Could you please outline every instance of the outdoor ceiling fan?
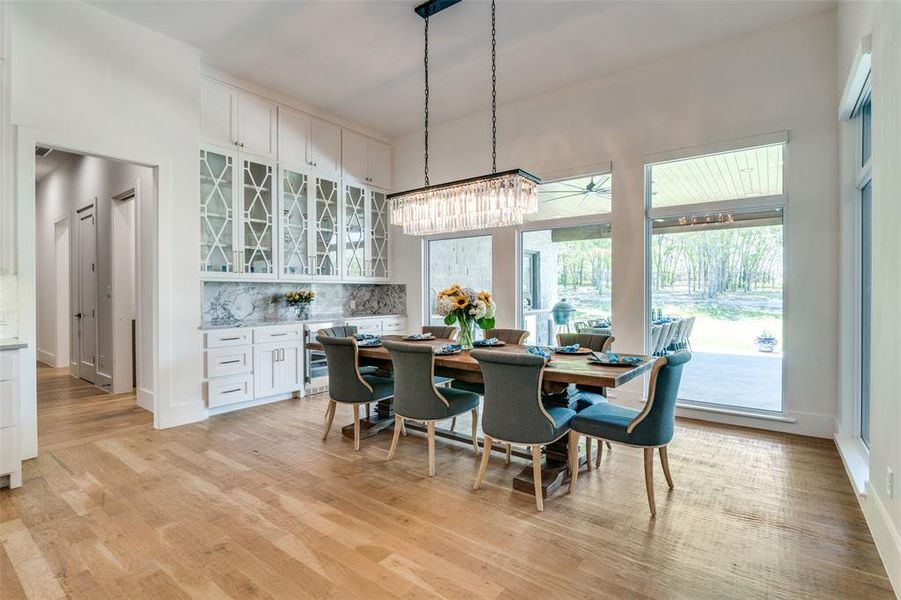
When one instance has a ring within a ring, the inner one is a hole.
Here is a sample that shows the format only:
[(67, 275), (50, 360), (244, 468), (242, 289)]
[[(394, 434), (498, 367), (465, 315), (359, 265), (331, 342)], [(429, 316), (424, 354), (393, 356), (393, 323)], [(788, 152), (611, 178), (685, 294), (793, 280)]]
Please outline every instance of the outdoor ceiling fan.
[(558, 189), (538, 189), (540, 202), (546, 202), (582, 196), (578, 206), (582, 206), (590, 199), (598, 199), (609, 200), (611, 195), (610, 174), (597, 177), (591, 176), (587, 182), (583, 179), (546, 184), (545, 188), (553, 186)]

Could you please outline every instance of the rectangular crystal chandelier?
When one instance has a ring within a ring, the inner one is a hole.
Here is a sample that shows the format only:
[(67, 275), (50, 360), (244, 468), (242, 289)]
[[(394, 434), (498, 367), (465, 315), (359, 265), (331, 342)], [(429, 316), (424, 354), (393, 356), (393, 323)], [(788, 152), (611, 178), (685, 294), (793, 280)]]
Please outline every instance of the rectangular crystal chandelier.
[(404, 234), (418, 236), (517, 225), (523, 223), (523, 215), (538, 212), (538, 196), (537, 189), (540, 179), (523, 170), (517, 169), (498, 173), (426, 187), (389, 195), (391, 203), (391, 224), (403, 227)]

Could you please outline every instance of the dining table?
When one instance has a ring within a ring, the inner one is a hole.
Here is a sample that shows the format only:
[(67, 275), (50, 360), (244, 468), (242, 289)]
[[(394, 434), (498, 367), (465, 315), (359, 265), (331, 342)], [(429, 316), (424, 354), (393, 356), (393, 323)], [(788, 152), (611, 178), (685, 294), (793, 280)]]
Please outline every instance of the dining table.
[[(553, 348), (544, 348), (552, 352), (551, 359), (544, 370), (542, 381), (542, 401), (547, 406), (563, 406), (578, 412), (598, 402), (606, 402), (606, 389), (619, 387), (651, 369), (655, 357), (639, 355), (619, 355), (624, 356), (637, 356), (637, 362), (614, 365), (591, 362), (586, 354), (553, 353)], [(559, 440), (545, 446), (545, 460), (542, 466), (542, 488), (544, 497), (553, 496), (568, 480), (568, 444), (565, 436)], [(483, 383), (480, 365), (465, 349), (456, 354), (436, 354), (434, 364), (436, 376), (474, 383)], [(361, 424), (361, 437), (371, 437), (394, 425), (394, 415), (391, 398), (376, 403), (374, 414), (368, 411)], [(358, 350), (359, 366), (373, 366), (389, 375), (393, 369), (390, 354), (383, 345), (371, 346), (359, 345)], [(529, 465), (514, 477), (513, 486), (518, 491), (535, 494), (532, 469)], [(400, 335), (383, 335), (381, 339), (430, 345), (436, 348), (457, 343), (453, 340), (439, 338), (408, 340)], [(470, 434), (444, 427), (436, 427), (436, 436), (472, 445)], [(495, 352), (528, 353), (530, 345), (505, 344), (481, 347)], [(405, 428), (425, 431), (425, 427), (407, 420)], [(353, 438), (353, 423), (342, 428), (343, 435)], [(516, 449), (512, 455), (531, 460), (531, 454)], [(314, 341), (307, 344), (308, 349), (323, 350), (321, 343)], [(504, 453), (508, 450), (499, 444), (492, 448)], [(580, 456), (580, 465), (592, 457)], [(535, 401), (524, 397), (523, 402)], [(480, 435), (479, 445), (485, 444)]]

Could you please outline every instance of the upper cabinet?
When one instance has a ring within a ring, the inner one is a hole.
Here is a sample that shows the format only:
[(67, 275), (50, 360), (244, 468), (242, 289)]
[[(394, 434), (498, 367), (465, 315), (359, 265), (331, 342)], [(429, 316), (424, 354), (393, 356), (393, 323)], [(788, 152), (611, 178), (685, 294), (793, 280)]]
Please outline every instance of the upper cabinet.
[(342, 158), (343, 174), (345, 178), (364, 184), (385, 189), (391, 189), (391, 149), (389, 145), (348, 130), (344, 130), (342, 140)]
[(391, 146), (308, 114), (212, 79), (201, 79), (201, 127), (203, 143), (200, 153), (201, 203), (201, 258), (204, 279), (226, 279), (388, 281), (388, 206), (386, 194), (391, 186)]
[(278, 108), (277, 104), (258, 96), (209, 79), (201, 79), (201, 133), (204, 141), (225, 146), (233, 146), (243, 151), (267, 158), (275, 159), (277, 155), (277, 138)]
[(294, 165), (306, 165), (328, 175), (339, 176), (341, 168), (341, 128), (332, 124), (292, 109), (281, 107), (279, 117), (279, 160)]

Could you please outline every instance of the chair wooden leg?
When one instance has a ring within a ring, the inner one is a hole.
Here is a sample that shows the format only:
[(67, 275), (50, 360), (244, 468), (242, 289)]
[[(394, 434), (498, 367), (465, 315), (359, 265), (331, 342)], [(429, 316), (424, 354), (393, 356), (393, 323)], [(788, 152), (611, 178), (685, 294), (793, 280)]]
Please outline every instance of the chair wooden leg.
[(533, 475), (535, 496), (537, 509), (539, 512), (543, 511), (543, 498), (542, 487), (541, 464), (541, 446), (533, 444), (532, 449)]
[(428, 439), (428, 452), (429, 472), (429, 476), (435, 476), (435, 421), (428, 421), (427, 425)]
[(371, 419), (371, 403), (368, 403), (364, 406), (366, 406), (366, 417), (365, 417), (368, 423)]
[(659, 448), (659, 453), (663, 471), (668, 485), (670, 489), (674, 489), (674, 485), (669, 467), (667, 447), (663, 446)]
[(326, 426), (324, 434), (322, 440), (326, 441), (333, 423), (333, 421), (337, 404), (335, 401), (330, 399), (328, 403), (327, 411), (326, 416)]
[(608, 449), (612, 449), (612, 445), (610, 441), (606, 441), (605, 443)]
[(391, 460), (394, 457), (399, 440), (401, 430), (403, 426), (403, 417), (395, 414), (395, 421), (393, 435), (391, 444), (388, 455), (387, 460)]
[(355, 403), (353, 406), (353, 415), (354, 423), (353, 421), (354, 443), (354, 450), (359, 452), (360, 446), (360, 422), (359, 413), (360, 405)]
[(656, 508), (654, 495), (653, 476), (653, 448), (644, 448), (644, 468), (647, 494), (649, 506), (652, 518), (656, 516)]
[(511, 461), (512, 449), (512, 444), (506, 444), (505, 455), (505, 465), (509, 465)]
[[(571, 430), (569, 433), (568, 443), (569, 469), (570, 480), (569, 484), (568, 493), (572, 493), (575, 489), (576, 481), (578, 474), (579, 457), (578, 448), (580, 435), (576, 432)], [(590, 454), (588, 460), (590, 463)]]
[(486, 435), (483, 441), (483, 451), (479, 469), (476, 480), (473, 485), (473, 489), (478, 490), (480, 488), (488, 463), (493, 442), (491, 438)]
[(471, 427), (472, 431), (471, 435), (474, 451), (478, 456), (479, 452), (478, 439), (477, 433), (478, 429), (478, 408), (471, 410), (472, 421), (472, 425)]
[(407, 433), (403, 419), (401, 421), (401, 433), (405, 438), (407, 435)]
[[(601, 469), (601, 457), (604, 453), (604, 440), (598, 440), (598, 455), (594, 459), (594, 465), (596, 469)], [(589, 462), (591, 459), (589, 456)], [(608, 444), (611, 442), (607, 442)]]
[(455, 430), (456, 422), (456, 417), (453, 417), (451, 422), (450, 429), (452, 432)]
[[(592, 463), (592, 438), (587, 436), (586, 437), (586, 455), (587, 459), (586, 464), (587, 469), (589, 472), (593, 470)], [(600, 450), (601, 446), (600, 440), (598, 446), (598, 450)]]

